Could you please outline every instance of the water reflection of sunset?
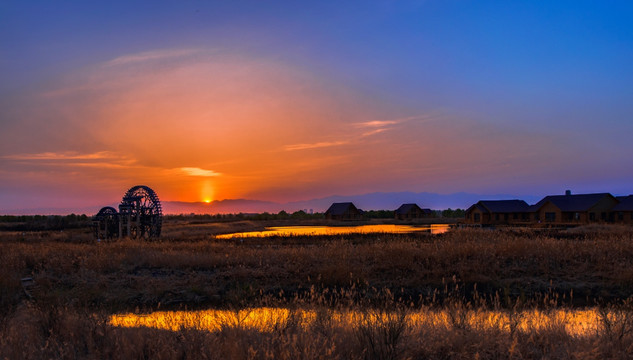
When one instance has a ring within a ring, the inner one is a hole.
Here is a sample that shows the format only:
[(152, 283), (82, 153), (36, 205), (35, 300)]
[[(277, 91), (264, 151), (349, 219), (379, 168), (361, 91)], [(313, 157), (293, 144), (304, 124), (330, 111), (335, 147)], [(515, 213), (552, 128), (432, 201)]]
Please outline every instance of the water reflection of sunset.
[[(161, 311), (148, 314), (120, 314), (111, 316), (110, 324), (114, 326), (127, 327), (148, 327), (166, 330), (194, 329), (214, 332), (229, 328), (251, 329), (264, 332), (273, 330), (290, 323), (306, 328), (326, 318), (330, 326), (347, 328), (357, 326), (362, 323), (378, 325), (390, 322), (404, 314), (404, 321), (409, 328), (414, 331), (421, 328), (445, 328), (460, 327), (478, 329), (482, 331), (501, 331), (506, 332), (517, 331), (526, 332), (559, 329), (572, 336), (594, 336), (605, 326), (596, 308), (577, 310), (562, 309), (558, 310), (536, 310), (514, 311), (429, 309), (407, 311), (402, 313), (373, 311), (342, 311), (326, 309), (308, 310), (264, 307), (239, 310), (171, 311)], [(605, 315), (613, 321), (619, 314), (612, 311)]]
[(433, 224), (420, 226), (387, 224), (379, 224), (375, 225), (343, 226), (296, 226), (270, 227), (263, 231), (244, 232), (220, 235), (214, 237), (221, 239), (227, 239), (245, 237), (291, 236), (339, 235), (358, 233), (364, 234), (371, 233), (400, 233), (429, 232), (432, 234), (440, 234), (448, 231), (450, 225), (442, 224)]

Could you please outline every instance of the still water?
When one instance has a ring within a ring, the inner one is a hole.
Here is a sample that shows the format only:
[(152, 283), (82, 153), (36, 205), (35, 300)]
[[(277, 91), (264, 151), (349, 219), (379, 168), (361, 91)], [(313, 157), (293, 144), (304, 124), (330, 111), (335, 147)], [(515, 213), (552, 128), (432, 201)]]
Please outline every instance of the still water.
[[(298, 326), (307, 328), (326, 318), (330, 327), (353, 328), (362, 323), (380, 325), (392, 321), (401, 315), (392, 312), (360, 311), (349, 310), (343, 311), (324, 309), (318, 311), (312, 310), (277, 308), (268, 308), (264, 307), (238, 310), (168, 311), (161, 311), (148, 314), (120, 314), (111, 316), (109, 323), (114, 326), (125, 327), (146, 327), (176, 331), (186, 328), (216, 332), (225, 329), (250, 329), (264, 332), (282, 328), (290, 322)], [(604, 322), (596, 307), (582, 310), (528, 310), (513, 312), (475, 309), (454, 311), (442, 309), (426, 309), (406, 311), (403, 319), (406, 325), (413, 330), (417, 328), (449, 328), (459, 326), (484, 330), (493, 330), (509, 332), (514, 329), (525, 332), (546, 330), (556, 328), (574, 336), (591, 336), (603, 330)], [(605, 315), (612, 321), (616, 321), (623, 315), (609, 310)], [(456, 325), (456, 318), (461, 320)]]
[(214, 237), (221, 239), (225, 239), (249, 237), (286, 236), (336, 235), (359, 233), (402, 233), (425, 232), (433, 234), (440, 234), (449, 231), (449, 225), (445, 224), (435, 224), (415, 226), (410, 225), (380, 224), (378, 225), (340, 226), (297, 226), (275, 227), (270, 227), (263, 231), (244, 232), (218, 235)]

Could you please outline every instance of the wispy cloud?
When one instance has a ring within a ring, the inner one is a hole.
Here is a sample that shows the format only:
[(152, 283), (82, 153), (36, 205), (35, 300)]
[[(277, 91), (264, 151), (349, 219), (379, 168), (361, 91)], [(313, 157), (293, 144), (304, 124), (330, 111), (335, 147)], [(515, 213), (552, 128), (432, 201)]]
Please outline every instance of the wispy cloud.
[(62, 169), (76, 169), (80, 168), (101, 169), (126, 170), (140, 167), (136, 159), (112, 152), (108, 151), (101, 151), (90, 153), (68, 152), (47, 152), (27, 154), (17, 154), (2, 156), (1, 158), (17, 163), (28, 164), (31, 166), (44, 168), (51, 167)]
[(362, 122), (358, 122), (353, 124), (356, 128), (365, 129), (372, 129), (361, 134), (360, 137), (366, 137), (382, 133), (388, 130), (395, 128), (395, 126), (406, 122), (414, 120), (419, 120), (428, 119), (431, 117), (427, 115), (416, 115), (418, 116), (413, 116), (401, 118), (384, 120), (373, 120)]
[(363, 138), (382, 133), (394, 129), (396, 125), (410, 121), (417, 120), (430, 119), (430, 115), (419, 115), (407, 117), (383, 120), (373, 120), (362, 122), (358, 122), (350, 124), (357, 129), (350, 133), (346, 140), (317, 142), (313, 143), (306, 143), (287, 145), (283, 148), (286, 151), (292, 151), (312, 149), (332, 147), (337, 146), (353, 144), (357, 143), (363, 140)]
[(171, 58), (175, 58), (192, 55), (201, 51), (198, 49), (169, 49), (165, 50), (158, 50), (138, 53), (136, 54), (124, 55), (116, 58), (105, 63), (105, 66), (117, 66), (150, 61), (161, 60)]
[(103, 162), (72, 162), (62, 164), (67, 167), (89, 168), (102, 169), (121, 169), (125, 170), (135, 168), (135, 169), (140, 168), (148, 168), (141, 166), (137, 165), (133, 165), (129, 163), (104, 162)]
[(49, 160), (58, 160), (62, 161), (69, 160), (93, 160), (116, 159), (122, 159), (122, 157), (108, 151), (102, 151), (100, 152), (88, 153), (66, 152), (48, 152), (28, 154), (16, 154), (3, 156), (2, 158), (10, 160), (30, 161)]
[(288, 145), (284, 147), (284, 150), (289, 151), (303, 150), (310, 149), (330, 147), (336, 146), (345, 145), (349, 143), (348, 141), (335, 141), (333, 142), (321, 142), (306, 144), (298, 144)]
[(427, 119), (431, 117), (427, 115), (416, 115), (418, 116), (413, 116), (395, 119), (383, 120), (373, 120), (364, 122), (360, 122), (353, 124), (357, 127), (366, 128), (380, 128), (387, 127), (414, 120)]
[(377, 129), (363, 133), (361, 136), (364, 137), (373, 135), (384, 132), (390, 129), (386, 128), (380, 128), (378, 129)]
[(182, 167), (177, 169), (179, 172), (185, 174), (189, 176), (208, 177), (214, 177), (223, 175), (221, 173), (210, 170), (194, 167)]
[(372, 121), (362, 122), (354, 124), (358, 127), (368, 127), (372, 128), (379, 127), (383, 127), (400, 123), (403, 121), (393, 120), (374, 120)]

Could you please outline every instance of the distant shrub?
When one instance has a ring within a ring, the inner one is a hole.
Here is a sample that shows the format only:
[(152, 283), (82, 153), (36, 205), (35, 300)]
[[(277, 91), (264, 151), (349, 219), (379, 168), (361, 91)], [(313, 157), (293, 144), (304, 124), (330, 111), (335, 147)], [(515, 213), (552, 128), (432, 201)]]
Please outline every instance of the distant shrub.
[(66, 216), (58, 215), (34, 215), (16, 216), (6, 215), (0, 216), (0, 231), (31, 231), (54, 230), (74, 229), (91, 226), (91, 218), (84, 214), (81, 215), (71, 214)]

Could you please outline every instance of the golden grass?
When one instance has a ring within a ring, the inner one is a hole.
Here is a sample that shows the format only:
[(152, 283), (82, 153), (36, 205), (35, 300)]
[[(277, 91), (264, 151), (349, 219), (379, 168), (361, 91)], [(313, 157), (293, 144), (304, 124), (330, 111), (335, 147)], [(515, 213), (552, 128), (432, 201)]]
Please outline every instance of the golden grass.
[(83, 359), (101, 358), (132, 359), (141, 358), (164, 359), (414, 359), (422, 358), (495, 359), (503, 358), (524, 359), (629, 359), (633, 353), (633, 313), (630, 307), (591, 308), (582, 310), (562, 309), (501, 309), (493, 310), (454, 305), (445, 308), (396, 306), (389, 309), (364, 308), (334, 309), (323, 307), (303, 308), (299, 307), (167, 312), (109, 315), (105, 313), (61, 307), (43, 308), (32, 306), (22, 307), (2, 322), (0, 328), (0, 357), (11, 359), (33, 359), (50, 358)]
[[(629, 358), (633, 356), (633, 309), (629, 298), (633, 292), (633, 229), (625, 227), (594, 227), (569, 231), (544, 229), (460, 230), (437, 236), (422, 234), (382, 234), (218, 240), (211, 235), (224, 232), (207, 224), (168, 226), (167, 236), (160, 242), (123, 241), (94, 243), (85, 232), (0, 233), (0, 359), (78, 358), (309, 359), (509, 358), (524, 359)], [(28, 300), (19, 281), (26, 276), (34, 278), (33, 299)], [(226, 225), (237, 231), (258, 228), (259, 224)], [(184, 307), (202, 310), (184, 313)]]
[[(183, 329), (192, 329), (216, 332), (228, 327), (236, 327), (264, 332), (271, 332), (280, 327), (284, 327), (291, 323), (306, 328), (313, 326), (318, 319), (317, 310), (261, 307), (234, 310), (158, 311), (147, 314), (124, 313), (112, 315), (109, 320), (109, 325), (123, 327), (146, 327), (165, 330), (177, 331)], [(590, 337), (605, 331), (604, 315), (609, 322), (615, 322), (623, 313), (609, 309), (605, 315), (596, 307), (578, 310), (566, 308), (562, 309), (528, 309), (512, 312), (480, 308), (463, 310), (463, 322), (460, 326), (485, 332), (494, 331), (506, 332), (519, 331), (526, 333), (542, 331), (560, 327), (571, 337)], [(454, 310), (444, 309), (424, 308), (406, 311), (402, 322), (413, 330), (423, 328), (449, 329), (456, 325)], [(325, 315), (329, 320), (332, 327), (351, 328), (365, 321), (372, 323), (386, 323), (392, 318), (401, 315), (396, 312), (364, 310), (337, 310), (325, 309)]]
[[(481, 296), (501, 295), (504, 301), (519, 298), (537, 301), (545, 294), (559, 294), (558, 301), (587, 306), (594, 305), (596, 301), (613, 301), (633, 295), (633, 231), (619, 227), (612, 231), (568, 232), (460, 230), (437, 236), (422, 234), (356, 234), (328, 237), (278, 237), (267, 239), (217, 240), (210, 235), (199, 241), (197, 232), (191, 237), (150, 243), (127, 240), (100, 243), (75, 241), (72, 233), (43, 235), (2, 234), (0, 241), (0, 289), (4, 295), (0, 300), (4, 308), (17, 305), (22, 295), (20, 278), (32, 277), (38, 285), (40, 301), (97, 305), (119, 310), (126, 308), (166, 306), (215, 306), (243, 301), (250, 304), (262, 294), (275, 296), (283, 289), (286, 298), (307, 291), (313, 286), (319, 289), (339, 289), (354, 286), (368, 292), (372, 289), (389, 289), (400, 297), (417, 302), (422, 298), (441, 296), (457, 282), (460, 294), (471, 300), (477, 290)], [(184, 226), (182, 232), (190, 231)]]

